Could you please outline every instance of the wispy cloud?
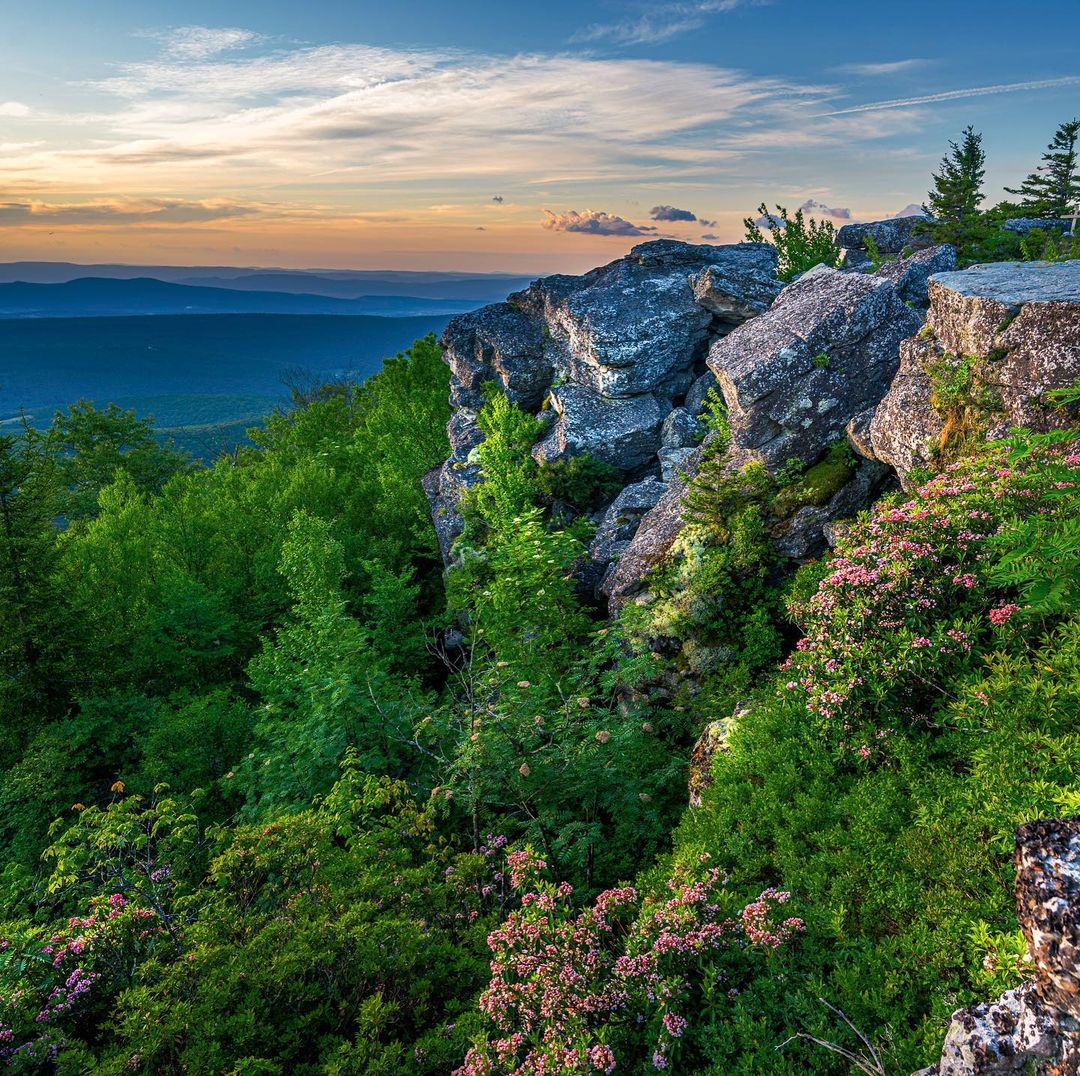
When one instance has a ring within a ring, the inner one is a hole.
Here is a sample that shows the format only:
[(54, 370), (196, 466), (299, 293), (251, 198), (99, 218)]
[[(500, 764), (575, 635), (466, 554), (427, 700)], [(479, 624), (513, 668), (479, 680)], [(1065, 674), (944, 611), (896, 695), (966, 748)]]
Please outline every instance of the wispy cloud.
[(199, 26), (184, 26), (171, 29), (157, 36), (163, 41), (167, 54), (180, 59), (201, 60), (226, 52), (254, 44), (262, 40), (261, 36), (249, 30), (238, 28), (215, 28)]
[(691, 2), (651, 3), (633, 17), (610, 23), (594, 23), (574, 33), (569, 40), (573, 43), (607, 41), (621, 45), (646, 45), (662, 43), (682, 34), (700, 29), (710, 16), (731, 11), (742, 6), (757, 6), (769, 0), (691, 0)]
[(545, 209), (545, 218), (542, 225), (545, 229), (558, 232), (581, 233), (599, 236), (615, 236), (628, 237), (643, 236), (656, 231), (654, 226), (639, 226), (619, 216), (602, 211), (587, 210), (583, 211), (571, 210), (558, 214)]
[(916, 58), (904, 59), (904, 60), (884, 62), (852, 63), (840, 65), (831, 69), (835, 72), (863, 77), (885, 77), (906, 72), (927, 66), (931, 62), (926, 59)]
[(261, 207), (249, 204), (208, 201), (189, 201), (178, 199), (149, 199), (67, 203), (52, 203), (41, 201), (0, 202), (0, 223), (6, 226), (105, 225), (141, 223), (186, 224), (225, 220), (254, 215), (263, 211)]
[(1067, 76), (1058, 78), (1001, 84), (944, 91), (926, 95), (894, 99), (854, 106), (824, 113), (828, 116), (835, 116), (891, 109), (907, 108), (947, 101), (997, 94), (1031, 91), (1080, 85), (1080, 76)]

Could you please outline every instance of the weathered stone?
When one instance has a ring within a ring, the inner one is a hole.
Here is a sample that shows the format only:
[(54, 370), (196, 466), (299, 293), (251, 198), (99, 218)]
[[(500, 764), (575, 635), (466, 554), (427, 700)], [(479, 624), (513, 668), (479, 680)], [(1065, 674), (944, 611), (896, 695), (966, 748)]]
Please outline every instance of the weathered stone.
[(687, 408), (676, 408), (668, 414), (664, 421), (661, 432), (661, 442), (664, 448), (676, 448), (693, 447), (697, 442), (698, 421)]
[(890, 281), (904, 301), (922, 309), (928, 307), (928, 285), (931, 275), (955, 270), (957, 266), (957, 249), (949, 244), (941, 244), (917, 251), (907, 258), (898, 258), (882, 266), (873, 275)]
[(868, 253), (860, 248), (841, 248), (839, 268), (845, 271), (871, 271), (873, 262)]
[(829, 542), (826, 528), (835, 521), (852, 517), (867, 505), (888, 476), (889, 470), (884, 465), (868, 460), (862, 460), (852, 479), (825, 504), (820, 506), (808, 505), (798, 510), (793, 517), (776, 530), (772, 537), (772, 546), (780, 555), (801, 561), (805, 561), (820, 554)]
[(729, 751), (729, 737), (736, 723), (747, 711), (742, 708), (729, 717), (712, 721), (704, 729), (694, 746), (690, 759), (688, 777), (688, 789), (689, 805), (694, 808), (701, 807), (703, 794), (713, 783), (713, 764), (717, 755)]
[(589, 548), (589, 559), (591, 563), (591, 572), (597, 583), (601, 584), (611, 567), (628, 547), (644, 515), (656, 506), (666, 489), (665, 484), (650, 476), (640, 482), (624, 487), (603, 515)]
[[(927, 338), (912, 338), (901, 343), (899, 368), (887, 394), (875, 410), (869, 425), (870, 455), (894, 468), (904, 486), (908, 489), (908, 475), (913, 469), (928, 466), (939, 446), (944, 428), (944, 420), (932, 405), (932, 388), (926, 367), (938, 354), (935, 344)], [(861, 452), (866, 446), (852, 438), (849, 430), (849, 437)]]
[[(869, 407), (853, 416), (844, 429), (849, 442), (859, 455), (872, 460), (874, 455), (870, 437), (870, 425), (875, 411), (875, 407)], [(901, 351), (900, 370), (903, 370), (903, 355), (904, 343), (901, 343)]]
[(627, 398), (608, 398), (580, 385), (569, 383), (551, 389), (551, 402), (557, 418), (550, 431), (533, 449), (533, 456), (539, 462), (552, 462), (577, 455), (588, 454), (625, 472), (637, 471), (652, 459), (660, 448), (660, 431), (670, 405), (650, 393)]
[[(1075, 313), (1080, 303), (1080, 261), (1057, 263), (1031, 262), (1011, 262), (974, 265), (962, 271), (937, 274), (930, 282), (931, 314), (930, 320), (935, 337), (944, 349), (955, 354), (984, 356), (994, 349), (1009, 346), (1004, 339), (998, 340), (1012, 318), (1027, 304), (1064, 304)], [(1057, 310), (1056, 305), (1045, 311), (1052, 316)]]
[(940, 1062), (924, 1072), (945, 1076), (1002, 1076), (1019, 1072), (1041, 1076), (1076, 1076), (1080, 1071), (1080, 820), (1038, 820), (1018, 828), (1015, 854), (1017, 913), (1036, 970), (1034, 979), (995, 1000), (955, 1012), (947, 1034)]
[(811, 465), (831, 442), (840, 437), (851, 418), (881, 400), (897, 368), (899, 342), (919, 329), (922, 319), (902, 302), (890, 282), (820, 266), (786, 288), (767, 312), (737, 328), (713, 345), (708, 360), (726, 400), (734, 447), (760, 456), (770, 467), (796, 456)]
[(675, 447), (671, 448), (662, 448), (658, 455), (661, 472), (661, 477), (664, 482), (670, 481), (685, 470), (695, 452), (694, 447)]
[(474, 407), (479, 384), (495, 380), (511, 401), (532, 410), (541, 403), (553, 377), (553, 365), (546, 355), (545, 342), (539, 324), (509, 302), (492, 305), (452, 318), (441, 339), (444, 357), (459, 385), (458, 391), (473, 394), (469, 398)]
[[(648, 573), (663, 562), (683, 527), (683, 497), (686, 491), (686, 479), (679, 472), (667, 485), (665, 491), (653, 509), (644, 516), (631, 541), (603, 582), (601, 591), (609, 600), (609, 609), (613, 615), (641, 586)], [(710, 442), (707, 438), (705, 443), (688, 458), (683, 469), (688, 475), (693, 473), (699, 463), (702, 450)]]
[(1067, 219), (1059, 219), (1053, 218), (1045, 219), (1025, 217), (1007, 219), (1002, 226), (1005, 230), (1023, 235), (1037, 229), (1047, 231), (1052, 231), (1068, 233), (1072, 225), (1072, 221)]
[(985, 436), (1001, 436), (1009, 427), (1024, 426), (1041, 431), (1067, 426), (1071, 415), (1048, 404), (1046, 393), (1072, 384), (1080, 375), (1080, 262), (1053, 263), (1001, 263), (934, 275), (929, 282), (930, 309), (925, 334), (902, 345), (900, 371), (870, 422), (870, 446), (874, 457), (894, 466), (904, 484), (911, 468), (927, 464), (948, 430), (945, 416), (935, 409), (929, 369), (963, 362), (971, 366), (972, 399), (964, 402), (969, 423), (977, 419)]
[(638, 245), (627, 256), (579, 277), (560, 275), (542, 278), (525, 291), (509, 297), (511, 302), (549, 328), (549, 346), (559, 374), (612, 399), (654, 391), (671, 396), (684, 395), (692, 381), (694, 364), (703, 357), (714, 316), (697, 302), (688, 278), (720, 260), (733, 274), (740, 258), (755, 277), (772, 247), (762, 244), (741, 244), (736, 247), (695, 246), (663, 239)]
[(708, 394), (714, 388), (718, 389), (718, 383), (715, 376), (711, 370), (707, 370), (693, 382), (686, 396), (683, 406), (694, 418), (699, 418), (703, 411)]
[(765, 311), (780, 292), (782, 284), (776, 277), (777, 255), (774, 247), (766, 244), (741, 244), (733, 247), (717, 248), (718, 254), (705, 270), (689, 279), (697, 302), (723, 323), (737, 325)]
[(872, 237), (880, 254), (900, 254), (905, 248), (918, 249), (931, 245), (931, 238), (920, 234), (928, 219), (919, 215), (869, 222), (846, 224), (837, 231), (836, 238), (837, 245), (841, 248), (867, 250), (867, 237)]

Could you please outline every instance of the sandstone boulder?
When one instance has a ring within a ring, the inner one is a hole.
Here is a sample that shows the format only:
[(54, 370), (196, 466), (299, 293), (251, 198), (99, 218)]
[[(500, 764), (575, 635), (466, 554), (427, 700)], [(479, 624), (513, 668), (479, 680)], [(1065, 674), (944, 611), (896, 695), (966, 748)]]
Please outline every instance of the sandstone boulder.
[(889, 281), (859, 274), (850, 274), (820, 266), (783, 290), (769, 311), (740, 326), (714, 344), (707, 358), (728, 406), (733, 446), (758, 456), (770, 467), (779, 466), (792, 456), (812, 465), (831, 442), (840, 437), (851, 418), (881, 400), (897, 368), (899, 343), (919, 329), (922, 319), (904, 304)]

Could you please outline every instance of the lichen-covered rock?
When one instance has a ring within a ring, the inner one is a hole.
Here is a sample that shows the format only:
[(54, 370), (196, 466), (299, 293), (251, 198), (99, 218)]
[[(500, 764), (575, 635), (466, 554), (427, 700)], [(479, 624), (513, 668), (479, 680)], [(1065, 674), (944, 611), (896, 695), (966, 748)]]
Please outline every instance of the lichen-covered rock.
[(718, 390), (718, 383), (715, 376), (711, 370), (705, 370), (692, 384), (682, 405), (694, 418), (699, 418), (703, 412), (709, 393), (714, 389)]
[(689, 805), (694, 808), (701, 807), (703, 794), (713, 783), (713, 764), (716, 756), (729, 750), (728, 743), (730, 735), (737, 721), (747, 712), (742, 708), (729, 717), (715, 720), (707, 724), (696, 742), (690, 757), (688, 776), (688, 793)]
[(1042, 1076), (1076, 1076), (1080, 1071), (1080, 820), (1037, 820), (1018, 828), (1015, 854), (1017, 913), (1035, 968), (1035, 979), (995, 1000), (957, 1011), (948, 1030), (940, 1062), (925, 1073), (940, 1076), (1001, 1076), (1018, 1072)]
[[(899, 373), (875, 413), (869, 427), (872, 456), (893, 466), (905, 485), (911, 468), (927, 464), (947, 433), (949, 415), (936, 399), (932, 371), (967, 366), (970, 385), (963, 405), (969, 427), (977, 416), (986, 436), (1001, 436), (1009, 427), (1024, 426), (1041, 431), (1066, 426), (1071, 416), (1047, 403), (1047, 392), (1069, 386), (1080, 377), (1080, 262), (1059, 263), (1001, 263), (934, 275), (929, 282), (930, 308), (925, 332), (902, 346)], [(956, 411), (955, 399), (948, 406)]]
[(603, 515), (589, 548), (590, 575), (600, 587), (615, 562), (622, 556), (636, 532), (643, 517), (656, 506), (666, 489), (665, 484), (651, 476), (641, 481), (624, 487)]
[(714, 316), (698, 302), (689, 280), (717, 261), (734, 280), (741, 270), (756, 281), (775, 254), (767, 244), (742, 244), (731, 247), (697, 246), (659, 239), (636, 247), (625, 257), (581, 276), (556, 275), (538, 280), (527, 290), (510, 297), (510, 303), (547, 328), (547, 340), (557, 374), (612, 399), (652, 392), (670, 396), (684, 396), (694, 376), (694, 365), (705, 355)]
[(1046, 231), (1069, 232), (1072, 225), (1072, 220), (1054, 218), (1044, 219), (1027, 217), (1006, 219), (1002, 226), (1005, 230), (1023, 235), (1037, 229)]
[(872, 270), (873, 261), (865, 250), (854, 248), (841, 248), (840, 255), (839, 268), (845, 271), (853, 271), (864, 272)]
[(689, 279), (697, 302), (722, 323), (736, 325), (765, 311), (775, 299), (783, 286), (776, 277), (777, 257), (774, 246), (759, 244), (743, 244), (735, 247), (717, 248), (722, 252), (699, 274)]
[(820, 266), (783, 290), (769, 311), (739, 327), (713, 344), (708, 360), (727, 403), (733, 443), (738, 450), (755, 453), (769, 466), (778, 466), (792, 456), (809, 464), (815, 462), (830, 442), (841, 436), (850, 418), (881, 400), (897, 368), (900, 341), (918, 331), (922, 319), (902, 302), (890, 282), (861, 274), (850, 274)]
[(917, 251), (907, 258), (898, 258), (880, 267), (873, 275), (890, 281), (904, 301), (924, 310), (929, 305), (928, 286), (930, 277), (935, 274), (953, 271), (957, 268), (957, 250), (950, 244), (940, 244)]
[(661, 443), (661, 427), (671, 407), (667, 401), (650, 393), (624, 398), (609, 398), (581, 385), (568, 383), (551, 389), (551, 403), (557, 417), (550, 430), (533, 449), (534, 459), (549, 463), (586, 453), (626, 473), (637, 471), (657, 455)]
[(553, 375), (551, 361), (545, 358), (545, 344), (540, 325), (509, 303), (503, 302), (457, 316), (450, 321), (440, 341), (445, 359), (456, 381), (455, 390), (475, 407), (479, 404), (477, 393), (482, 382), (495, 381), (511, 401), (529, 409), (535, 409), (542, 402)]
[(836, 234), (837, 245), (842, 248), (867, 250), (867, 237), (872, 237), (880, 254), (900, 254), (905, 248), (918, 249), (931, 245), (929, 236), (919, 234), (928, 219), (921, 216), (908, 216), (877, 221), (847, 224), (841, 227)]
[(694, 447), (698, 441), (698, 420), (686, 407), (680, 407), (672, 410), (665, 419), (661, 431), (661, 443), (664, 449)]

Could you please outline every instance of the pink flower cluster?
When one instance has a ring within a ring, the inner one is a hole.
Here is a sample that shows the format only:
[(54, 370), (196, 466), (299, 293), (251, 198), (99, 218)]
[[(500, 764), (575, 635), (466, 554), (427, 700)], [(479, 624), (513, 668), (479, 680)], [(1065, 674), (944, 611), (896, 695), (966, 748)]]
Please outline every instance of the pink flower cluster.
[(486, 1076), (497, 1073), (534, 1076), (558, 1073), (613, 1072), (616, 1066), (615, 1044), (628, 1033), (651, 1038), (647, 1049), (655, 1069), (666, 1069), (688, 1028), (694, 982), (708, 953), (730, 946), (774, 951), (804, 926), (797, 918), (775, 922), (772, 912), (789, 894), (766, 890), (736, 918), (723, 918), (716, 896), (724, 881), (716, 869), (694, 882), (678, 877), (669, 881), (670, 897), (642, 905), (632, 886), (602, 892), (592, 905), (577, 912), (571, 905), (572, 887), (564, 882), (557, 887), (545, 879), (546, 863), (527, 848), (509, 855), (513, 888), (520, 894), (520, 906), (489, 937), (492, 978), (479, 1003), (497, 1033), (486, 1045), (472, 1048), (455, 1076)]
[(987, 621), (998, 627), (1019, 610), (1013, 603), (994, 606), (985, 575), (992, 562), (988, 542), (1005, 520), (1048, 510), (1042, 494), (1050, 481), (1045, 457), (1033, 456), (1013, 466), (1004, 466), (1004, 449), (950, 466), (904, 501), (880, 503), (867, 520), (853, 527), (830, 564), (831, 570), (808, 600), (792, 603), (791, 610), (805, 633), (792, 657), (781, 667), (787, 672), (783, 694), (803, 700), (809, 712), (840, 733), (841, 747), (869, 758), (867, 745), (883, 714), (904, 714), (910, 722), (926, 718), (940, 692), (939, 684), (965, 662)]

